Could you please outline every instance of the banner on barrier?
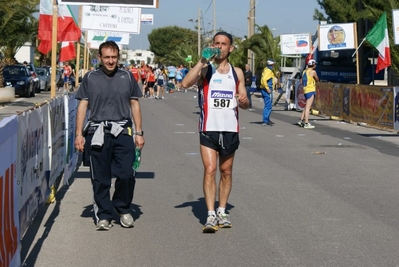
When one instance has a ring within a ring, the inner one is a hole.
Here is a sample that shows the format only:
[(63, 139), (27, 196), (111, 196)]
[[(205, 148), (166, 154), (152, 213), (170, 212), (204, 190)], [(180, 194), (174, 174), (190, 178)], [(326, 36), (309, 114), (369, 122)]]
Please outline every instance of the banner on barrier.
[(22, 235), (26, 230), (38, 211), (39, 205), (44, 202), (48, 194), (48, 186), (46, 174), (49, 168), (45, 169), (47, 158), (45, 158), (45, 152), (48, 148), (46, 141), (47, 132), (45, 135), (43, 116), (43, 106), (18, 116), (18, 138), (17, 157), (16, 172), (21, 188), (18, 203), (19, 207), (20, 227)]
[(65, 120), (67, 123), (65, 139), (66, 149), (66, 160), (64, 174), (64, 184), (68, 184), (69, 179), (71, 178), (76, 167), (79, 153), (74, 147), (75, 137), (76, 113), (77, 111), (78, 101), (75, 97), (76, 93), (74, 93), (64, 97), (65, 103)]
[(343, 101), (342, 88), (340, 88), (344, 85), (339, 84), (325, 83), (318, 83), (317, 88), (315, 102), (315, 109), (321, 111), (326, 114), (337, 117), (342, 117), (342, 106)]
[(394, 87), (394, 107), (393, 112), (394, 124), (394, 128), (395, 130), (399, 130), (399, 87)]
[(65, 114), (64, 102), (63, 98), (56, 98), (50, 102), (50, 138), (49, 142), (51, 148), (50, 161), (50, 172), (49, 185), (50, 187), (54, 185), (56, 180), (61, 174), (64, 170), (65, 164)]
[(362, 85), (360, 86), (343, 87), (343, 119), (349, 120), (351, 121), (367, 123), (369, 125), (391, 128), (393, 128), (393, 87), (382, 87)]
[(18, 120), (16, 115), (0, 120), (0, 151), (7, 151), (7, 153), (3, 153), (0, 163), (0, 222), (2, 223), (1, 227), (0, 250), (0, 258), (3, 266), (18, 267), (20, 266), (20, 235), (18, 206), (17, 204), (19, 188), (17, 183), (16, 174), (18, 131)]

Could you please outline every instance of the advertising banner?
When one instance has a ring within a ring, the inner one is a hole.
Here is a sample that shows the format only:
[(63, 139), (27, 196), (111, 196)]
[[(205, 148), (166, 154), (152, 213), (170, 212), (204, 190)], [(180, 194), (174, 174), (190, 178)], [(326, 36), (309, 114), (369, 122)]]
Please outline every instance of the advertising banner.
[(134, 34), (140, 34), (141, 16), (141, 8), (132, 7), (126, 6), (100, 6), (92, 5), (90, 6), (82, 6), (82, 24), (81, 28), (84, 30), (96, 30), (103, 31), (124, 32)]
[(392, 21), (393, 25), (392, 30), (393, 28), (393, 34), (394, 44), (397, 45), (399, 44), (399, 10), (397, 9), (393, 10), (392, 11)]
[(130, 6), (142, 8), (157, 8), (159, 0), (58, 0), (59, 5), (60, 4), (71, 5), (86, 5), (90, 4), (101, 5), (122, 6)]
[(399, 130), (399, 87), (394, 87), (394, 108), (393, 112), (394, 122), (394, 128), (395, 130)]
[(17, 267), (21, 266), (20, 253), (20, 233), (18, 207), (18, 192), (21, 190), (17, 183), (16, 174), (18, 131), (18, 120), (16, 115), (0, 120), (0, 151), (2, 151), (2, 159), (0, 162), (0, 220), (1, 224), (0, 241), (0, 260), (1, 266), (12, 267)]
[(343, 92), (343, 119), (358, 122), (368, 123), (368, 125), (377, 126), (385, 128), (393, 128), (394, 101), (393, 96), (393, 87), (382, 87), (362, 85), (360, 86), (344, 87)]
[(153, 14), (142, 14), (141, 17), (141, 23), (144, 24), (149, 25), (153, 25), (154, 18)]
[(355, 34), (355, 23), (347, 23), (345, 24), (335, 24), (319, 25), (318, 36), (319, 42), (318, 51), (340, 50), (345, 49), (356, 49)]
[(284, 55), (299, 54), (307, 54), (311, 52), (311, 46), (312, 48), (311, 40), (311, 36), (308, 32), (303, 34), (285, 34), (280, 36), (281, 49), (281, 53)]
[(46, 138), (44, 129), (42, 108), (40, 107), (22, 114), (18, 116), (18, 137), (17, 158), (16, 171), (19, 184), (21, 188), (18, 201), (19, 207), (20, 227), (22, 236), (38, 212), (39, 205), (44, 202), (48, 194), (47, 171), (44, 167), (46, 159), (44, 151), (48, 149), (45, 145), (45, 140)]
[(96, 43), (96, 42), (100, 44), (103, 42), (108, 41), (113, 41), (119, 45), (129, 45), (130, 34), (128, 33), (122, 32), (102, 31), (92, 30), (88, 30), (87, 33), (87, 39), (88, 43)]
[(64, 96), (65, 100), (65, 120), (67, 123), (65, 138), (66, 148), (66, 157), (64, 175), (64, 184), (69, 184), (68, 181), (72, 176), (77, 164), (78, 158), (78, 151), (74, 148), (75, 136), (76, 114), (78, 105), (78, 101), (79, 100), (75, 99), (76, 93), (75, 93)]
[(343, 89), (341, 88), (345, 85), (340, 84), (326, 83), (318, 83), (316, 89), (316, 95), (314, 105), (316, 110), (321, 111), (326, 114), (337, 117), (342, 118)]
[(49, 185), (50, 187), (54, 185), (56, 180), (61, 174), (64, 170), (65, 164), (65, 113), (64, 102), (63, 98), (58, 97), (54, 99), (50, 102), (50, 136), (49, 145), (51, 153), (50, 156), (50, 172)]

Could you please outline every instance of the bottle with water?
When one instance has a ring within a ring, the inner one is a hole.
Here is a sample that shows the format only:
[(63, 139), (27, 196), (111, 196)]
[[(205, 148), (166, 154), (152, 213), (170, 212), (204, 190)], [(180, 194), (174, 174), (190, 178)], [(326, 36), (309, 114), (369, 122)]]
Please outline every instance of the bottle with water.
[(141, 160), (141, 151), (140, 149), (136, 147), (135, 150), (135, 160), (134, 160), (132, 168), (136, 171), (139, 169)]
[(220, 49), (218, 48), (206, 47), (208, 48), (204, 48), (202, 52), (202, 57), (208, 60), (209, 60), (215, 57), (219, 57), (220, 55)]

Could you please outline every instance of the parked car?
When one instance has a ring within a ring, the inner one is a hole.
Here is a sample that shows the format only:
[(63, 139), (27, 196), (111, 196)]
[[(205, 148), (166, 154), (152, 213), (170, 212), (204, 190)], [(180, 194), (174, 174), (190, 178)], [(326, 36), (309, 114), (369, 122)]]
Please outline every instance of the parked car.
[(51, 87), (51, 75), (47, 68), (36, 68), (37, 74), (40, 80), (40, 89), (45, 91), (49, 91)]
[(40, 93), (40, 79), (37, 74), (35, 66), (31, 63), (24, 62), (24, 66), (25, 64), (28, 68), (33, 78), (33, 85), (35, 93)]
[(15, 95), (27, 97), (35, 96), (35, 92), (33, 86), (34, 85), (33, 78), (29, 70), (26, 66), (22, 65), (8, 65), (3, 68), (4, 86), (11, 86), (15, 88)]

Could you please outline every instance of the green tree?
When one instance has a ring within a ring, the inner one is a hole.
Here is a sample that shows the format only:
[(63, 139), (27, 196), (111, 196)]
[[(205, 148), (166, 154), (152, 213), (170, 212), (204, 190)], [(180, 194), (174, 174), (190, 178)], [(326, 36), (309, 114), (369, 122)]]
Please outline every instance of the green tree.
[(263, 67), (267, 59), (272, 59), (276, 62), (275, 67), (276, 70), (279, 69), (280, 55), (280, 48), (279, 43), (281, 38), (279, 37), (274, 38), (272, 32), (269, 27), (265, 25), (263, 26), (256, 25), (257, 30), (255, 34), (248, 39), (245, 43), (245, 49), (251, 49), (255, 54), (255, 63), (256, 69)]
[[(150, 51), (152, 51), (156, 57), (157, 63), (161, 61), (168, 60), (167, 64), (172, 63), (170, 64), (177, 65), (183, 63), (180, 58), (176, 58), (170, 55), (177, 51), (181, 50), (182, 44), (188, 45), (192, 45), (197, 44), (197, 33), (189, 29), (177, 27), (178, 26), (169, 26), (152, 30), (148, 36), (148, 40), (150, 44)], [(187, 55), (183, 59), (183, 60)]]
[(3, 56), (0, 62), (0, 86), (3, 86), (4, 82), (3, 75), (3, 69), (5, 65), (11, 64), (15, 63), (15, 55), (18, 50), (25, 42), (30, 41), (34, 43), (37, 33), (37, 27), (38, 25), (37, 20), (32, 14), (38, 11), (35, 7), (39, 4), (37, 0), (0, 0), (0, 37), (1, 35), (0, 42), (1, 52)]

